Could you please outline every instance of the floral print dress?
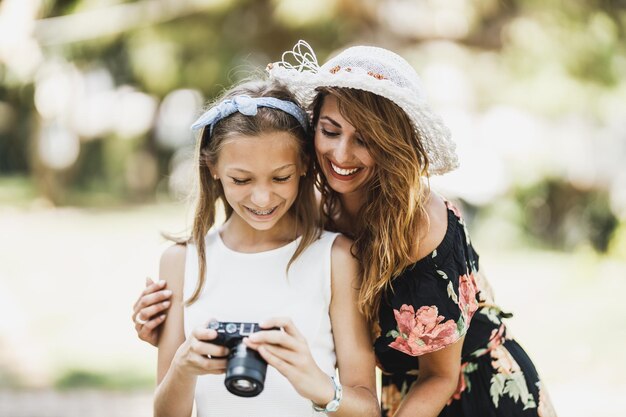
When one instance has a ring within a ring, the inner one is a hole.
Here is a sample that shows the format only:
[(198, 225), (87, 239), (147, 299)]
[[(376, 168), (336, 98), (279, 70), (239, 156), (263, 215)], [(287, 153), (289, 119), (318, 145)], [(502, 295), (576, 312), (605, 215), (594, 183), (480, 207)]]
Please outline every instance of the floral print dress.
[(382, 416), (391, 417), (398, 408), (402, 399), (419, 377), (419, 356), (445, 347), (465, 336), (462, 349), (461, 368), (457, 389), (439, 416), (477, 417), (556, 416), (546, 392), (532, 362), (520, 346), (508, 333), (503, 319), (511, 316), (494, 304), (490, 287), (479, 271), (479, 259), (471, 244), (465, 225), (457, 209), (448, 202), (448, 227), (442, 243), (428, 256), (415, 263), (392, 281), (392, 286), (382, 298), (376, 332), (375, 348), (378, 364), (382, 371)]

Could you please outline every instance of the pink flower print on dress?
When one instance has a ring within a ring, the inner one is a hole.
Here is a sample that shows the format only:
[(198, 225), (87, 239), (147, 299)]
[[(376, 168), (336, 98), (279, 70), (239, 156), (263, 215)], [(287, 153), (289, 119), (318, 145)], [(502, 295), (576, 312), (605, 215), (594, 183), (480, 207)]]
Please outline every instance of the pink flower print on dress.
[(476, 299), (477, 290), (476, 281), (473, 273), (468, 275), (466, 274), (459, 277), (459, 306), (466, 322), (466, 325), (469, 325), (469, 322), (478, 308), (478, 303)]
[(444, 317), (437, 314), (438, 310), (436, 306), (422, 306), (416, 313), (413, 306), (404, 304), (399, 310), (393, 310), (397, 324), (398, 334), (393, 334), (396, 338), (389, 346), (411, 356), (417, 356), (440, 349), (458, 340), (459, 336), (457, 329), (457, 324), (451, 319), (443, 323)]
[(492, 364), (493, 368), (497, 370), (498, 373), (509, 375), (520, 371), (521, 370), (519, 366), (513, 357), (507, 349), (503, 345), (499, 345), (490, 352), (492, 360)]

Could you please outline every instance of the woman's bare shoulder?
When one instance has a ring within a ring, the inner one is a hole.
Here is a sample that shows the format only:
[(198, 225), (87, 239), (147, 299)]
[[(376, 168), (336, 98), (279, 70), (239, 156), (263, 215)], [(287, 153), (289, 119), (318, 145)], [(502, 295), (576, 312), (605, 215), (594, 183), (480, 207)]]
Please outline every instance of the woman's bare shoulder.
[(428, 219), (424, 223), (425, 228), (418, 243), (417, 253), (415, 257), (414, 261), (421, 259), (428, 255), (436, 249), (444, 239), (448, 225), (448, 213), (445, 201), (442, 197), (435, 193), (431, 193), (426, 203), (425, 209)]

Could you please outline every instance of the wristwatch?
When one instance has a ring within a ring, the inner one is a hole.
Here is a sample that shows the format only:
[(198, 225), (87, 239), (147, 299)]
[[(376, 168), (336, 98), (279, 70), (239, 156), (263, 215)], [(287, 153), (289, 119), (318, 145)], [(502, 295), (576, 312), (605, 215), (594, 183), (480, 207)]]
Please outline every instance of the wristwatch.
[(334, 398), (329, 402), (323, 408), (313, 403), (312, 404), (315, 411), (328, 413), (329, 412), (336, 412), (339, 408), (342, 397), (342, 386), (340, 382), (336, 376), (330, 376), (331, 380), (333, 383), (335, 390)]

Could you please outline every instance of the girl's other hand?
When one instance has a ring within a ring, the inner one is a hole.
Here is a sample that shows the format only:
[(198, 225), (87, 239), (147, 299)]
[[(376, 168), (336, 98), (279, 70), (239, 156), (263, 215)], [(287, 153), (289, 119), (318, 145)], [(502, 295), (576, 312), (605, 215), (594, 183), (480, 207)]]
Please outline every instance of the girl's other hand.
[(308, 344), (305, 338), (299, 331), (290, 318), (273, 318), (260, 324), (262, 328), (278, 327), (284, 330), (270, 330), (257, 332), (244, 339), (244, 343), (249, 347), (258, 351), (266, 361), (288, 379), (294, 388), (301, 396), (310, 400), (317, 404), (327, 404), (334, 396), (334, 387), (329, 375), (327, 375), (319, 368), (311, 354)]
[(149, 343), (154, 346), (157, 346), (161, 330), (161, 324), (165, 321), (166, 315), (166, 310), (171, 306), (172, 291), (165, 289), (166, 282), (162, 280), (155, 283), (150, 278), (146, 278), (146, 286), (134, 305), (132, 319), (135, 324), (135, 329), (140, 339)]

